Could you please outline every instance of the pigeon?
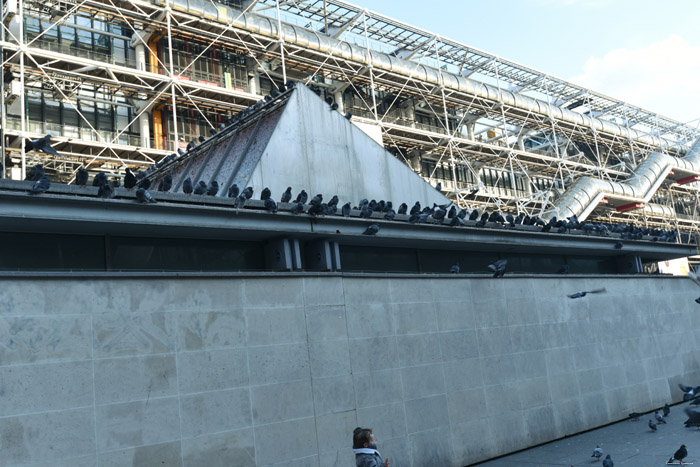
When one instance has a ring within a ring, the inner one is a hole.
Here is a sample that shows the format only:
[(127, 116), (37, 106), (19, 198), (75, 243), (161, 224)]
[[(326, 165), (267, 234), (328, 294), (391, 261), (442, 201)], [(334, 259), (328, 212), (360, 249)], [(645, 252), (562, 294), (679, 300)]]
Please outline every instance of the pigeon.
[(585, 297), (588, 294), (605, 292), (607, 290), (604, 288), (600, 289), (597, 289), (589, 291), (583, 291), (577, 292), (573, 294), (567, 295), (569, 298), (573, 299)]
[(602, 458), (603, 450), (598, 446), (600, 445), (597, 445), (593, 452), (592, 456), (590, 457), (596, 457), (594, 458), (599, 459), (601, 456)]
[(45, 172), (42, 164), (38, 164), (30, 168), (26, 175), (25, 180), (28, 181), (37, 181), (42, 178), (45, 174)]
[(339, 106), (337, 102), (336, 104), (335, 102), (330, 106), (330, 110), (333, 111), (337, 110)]
[(449, 226), (453, 227), (463, 225), (463, 221), (462, 220), (459, 216), (454, 216), (450, 221)]
[(689, 417), (685, 424), (686, 427), (699, 427), (700, 429), (700, 411), (690, 410), (692, 409), (687, 408), (683, 409), (688, 416)]
[(700, 391), (700, 386), (696, 387), (690, 387), (679, 384), (679, 388), (684, 392), (683, 398), (684, 402), (692, 399), (696, 397), (696, 396)]
[(614, 463), (612, 460), (610, 454), (609, 456), (609, 453), (603, 461), (602, 466), (605, 467), (614, 467)]
[(211, 136), (215, 136), (217, 134), (217, 130), (213, 128), (210, 128), (209, 131)]
[(288, 187), (281, 197), (281, 202), (284, 203), (289, 203), (290, 199), (291, 201), (292, 193), (292, 186)]
[(267, 211), (272, 213), (276, 213), (277, 211), (277, 205), (275, 201), (270, 197), (269, 197), (264, 200), (264, 206)]
[(622, 249), (624, 245), (621, 241), (617, 241), (614, 246), (615, 249)]
[(124, 181), (124, 187), (128, 190), (129, 190), (133, 189), (136, 185), (136, 178), (131, 169), (127, 167), (125, 172)]
[(189, 142), (186, 147), (186, 151), (189, 152), (194, 149), (196, 145), (195, 140), (193, 140)]
[(411, 215), (415, 214), (421, 211), (421, 207), (420, 202), (417, 201), (411, 209), (410, 212)]
[(296, 215), (304, 212), (304, 204), (300, 202), (299, 202), (294, 203), (294, 204), (290, 210), (291, 213)]
[(685, 445), (681, 445), (680, 447), (669, 460), (666, 464), (670, 464), (674, 463), (674, 460), (678, 460), (682, 466), (683, 460), (688, 454), (687, 450)]
[(474, 221), (479, 217), (479, 214), (477, 209), (474, 209), (471, 213), (469, 217), (469, 220)]
[(562, 266), (557, 270), (557, 274), (568, 274), (569, 270), (569, 266), (566, 264)]
[(24, 143), (26, 152), (33, 151), (39, 151), (56, 156), (58, 156), (58, 152), (50, 145), (51, 135), (47, 134), (44, 137), (28, 141), (26, 139)]
[(666, 403), (663, 408), (663, 416), (666, 417), (670, 414), (670, 408), (667, 403)]
[(650, 419), (648, 422), (648, 424), (649, 428), (653, 431), (657, 431), (657, 424), (655, 423)]
[(390, 221), (394, 220), (396, 212), (392, 209), (385, 213), (384, 218), (386, 220)]
[(215, 196), (217, 195), (219, 190), (219, 186), (218, 181), (214, 180), (210, 183), (210, 184), (207, 190), (207, 195), (211, 196)]
[(166, 192), (169, 191), (172, 187), (172, 182), (173, 182), (171, 174), (167, 174), (160, 182), (158, 187), (158, 191)]
[(442, 190), (442, 186), (440, 182), (438, 182), (435, 187), (435, 188), (437, 191), (441, 191)]
[(145, 189), (143, 190), (147, 190), (149, 189), (151, 184), (151, 180), (147, 177), (145, 177), (138, 183), (138, 187), (141, 188)]
[(352, 116), (353, 115), (349, 112), (346, 112), (344, 116), (344, 118), (348, 120), (349, 121), (351, 120)]
[(348, 202), (341, 207), (341, 212), (343, 217), (349, 217), (351, 212), (351, 204), (352, 203)]
[(79, 186), (86, 186), (88, 181), (89, 175), (88, 171), (87, 170), (83, 168), (79, 168), (76, 175), (75, 184)]
[(363, 233), (363, 235), (376, 235), (380, 229), (379, 225), (375, 223), (368, 226)]
[(199, 137), (198, 135), (198, 141), (201, 143), (203, 143), (205, 140), (204, 136), (200, 135)]
[(398, 212), (398, 214), (403, 214), (403, 215), (407, 214), (408, 207), (406, 203), (402, 203), (399, 207)]
[(261, 192), (260, 199), (264, 201), (265, 200), (271, 197), (271, 191), (269, 188), (265, 187)]
[(186, 153), (182, 148), (178, 148), (177, 151), (178, 155), (180, 156), (184, 156)]
[(136, 195), (136, 199), (140, 204), (156, 203), (156, 201), (153, 197), (147, 190), (147, 189), (141, 187), (137, 190), (135, 194)]
[(500, 259), (487, 266), (494, 272), (493, 277), (498, 278), (503, 277), (508, 260), (506, 259)]
[(360, 214), (361, 219), (362, 218), (370, 218), (373, 212), (373, 209), (368, 205), (363, 205)]
[(655, 411), (654, 414), (654, 415), (656, 419), (659, 424), (665, 424), (667, 423), (664, 419), (662, 415), (657, 412), (659, 411)]
[(312, 205), (321, 205), (323, 198), (322, 194), (317, 194), (317, 195), (313, 197), (309, 203)]
[(457, 262), (451, 266), (449, 272), (455, 274), (459, 273), (460, 271), (460, 266), (459, 262)]
[(189, 177), (184, 180), (183, 185), (183, 192), (187, 194), (191, 194), (193, 191), (193, 184), (191, 178), (190, 179)]
[(108, 183), (105, 184), (100, 186), (98, 190), (98, 197), (108, 199), (106, 198), (111, 198), (113, 195), (113, 186)]
[(45, 175), (38, 179), (34, 184), (30, 191), (31, 194), (37, 194), (46, 192), (50, 186), (50, 179)]
[[(334, 195), (328, 203), (328, 206), (337, 206), (339, 199), (337, 195)], [(385, 212), (388, 212), (391, 208), (387, 209), (386, 208)], [(391, 203), (392, 202), (387, 203), (390, 205)]]
[(641, 413), (633, 412), (629, 414), (630, 419), (636, 421), (638, 421), (642, 414)]
[(228, 197), (231, 198), (237, 198), (240, 192), (240, 190), (238, 186), (235, 183), (229, 188), (228, 193)]
[(305, 190), (301, 190), (296, 199), (296, 202), (300, 202), (304, 204), (306, 204), (306, 203), (308, 199), (308, 195)]
[(197, 195), (202, 195), (206, 193), (207, 191), (207, 183), (202, 180), (200, 180), (196, 187), (194, 189), (194, 194)]

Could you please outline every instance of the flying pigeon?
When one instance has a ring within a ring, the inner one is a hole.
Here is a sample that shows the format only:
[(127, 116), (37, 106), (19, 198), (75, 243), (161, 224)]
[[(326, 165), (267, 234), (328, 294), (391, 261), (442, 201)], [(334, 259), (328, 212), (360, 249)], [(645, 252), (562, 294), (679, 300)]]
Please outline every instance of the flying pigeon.
[(129, 190), (133, 189), (136, 185), (136, 178), (131, 169), (127, 167), (125, 172), (124, 183), (124, 187)]
[(88, 171), (84, 168), (79, 168), (76, 175), (75, 184), (79, 186), (86, 186), (86, 185), (88, 181), (89, 175)]
[(144, 188), (139, 188), (135, 193), (137, 201), (142, 204), (152, 203), (156, 203), (156, 201), (150, 193)]
[(207, 192), (207, 183), (202, 180), (200, 180), (196, 187), (194, 189), (194, 194), (197, 195), (202, 195)]
[(591, 457), (596, 457), (594, 458), (598, 459), (602, 456), (603, 452), (603, 450), (597, 445), (593, 452), (593, 453)]
[(47, 133), (44, 137), (29, 141), (25, 140), (25, 152), (34, 151), (39, 151), (57, 156), (58, 156), (58, 152), (50, 145), (51, 135)]
[(648, 424), (649, 428), (653, 431), (657, 431), (657, 424), (656, 424), (650, 419), (648, 422)]
[(609, 456), (609, 453), (603, 461), (602, 466), (605, 467), (614, 467), (614, 463), (612, 460), (610, 454)]
[(281, 202), (284, 203), (289, 203), (290, 199), (291, 201), (292, 193), (292, 186), (288, 187), (281, 197)]
[(193, 184), (191, 178), (190, 179), (189, 177), (184, 180), (183, 185), (183, 192), (189, 195), (193, 192)]
[(683, 460), (688, 454), (687, 450), (685, 445), (681, 445), (679, 449), (674, 453), (673, 457), (671, 457), (667, 463), (670, 464), (674, 463), (674, 460), (678, 460), (682, 466), (683, 464)]
[(380, 229), (379, 225), (375, 223), (376, 224), (373, 224), (369, 225), (363, 233), (363, 235), (376, 235)]
[(691, 399), (695, 398), (698, 393), (700, 393), (700, 386), (696, 387), (690, 387), (679, 384), (679, 388), (684, 392), (683, 399), (685, 401), (691, 400)]
[(45, 175), (38, 179), (34, 184), (30, 191), (31, 194), (37, 194), (46, 192), (50, 186), (50, 179)]
[(500, 259), (487, 266), (494, 272), (493, 277), (496, 278), (503, 277), (508, 260), (506, 259)]
[(577, 292), (573, 294), (567, 295), (569, 298), (573, 299), (585, 297), (588, 294), (605, 292), (607, 290), (604, 288), (600, 289), (597, 289), (589, 291), (583, 291)]
[(451, 266), (449, 272), (452, 273), (456, 274), (460, 272), (460, 266), (459, 262), (457, 262)]
[(219, 190), (219, 186), (218, 181), (214, 180), (215, 181), (212, 181), (207, 189), (207, 195), (212, 196), (216, 196)]

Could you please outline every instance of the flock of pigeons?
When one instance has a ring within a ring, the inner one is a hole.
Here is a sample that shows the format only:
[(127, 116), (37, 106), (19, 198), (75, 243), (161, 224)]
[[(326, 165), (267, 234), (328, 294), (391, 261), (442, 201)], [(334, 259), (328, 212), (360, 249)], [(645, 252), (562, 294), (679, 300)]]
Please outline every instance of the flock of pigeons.
[[(666, 403), (659, 414), (659, 410), (654, 410), (654, 415), (655, 421), (651, 419), (648, 420), (648, 427), (653, 432), (657, 431), (659, 425), (667, 424), (666, 417), (670, 416), (670, 407)], [(690, 401), (690, 405), (700, 405), (700, 390), (700, 386), (696, 387), (692, 387), (679, 384), (679, 388), (684, 392), (683, 400), (687, 402)], [(687, 428), (692, 427), (700, 428), (700, 411), (687, 407), (683, 410), (689, 418), (683, 423)], [(686, 447), (683, 443), (668, 460), (667, 464), (675, 464), (677, 460), (680, 465), (684, 464), (684, 459), (689, 455)], [(599, 460), (602, 456), (604, 452), (600, 446), (596, 446), (591, 457)], [(615, 467), (610, 454), (608, 454), (603, 461), (603, 467)], [(644, 413), (633, 412), (629, 414), (629, 418), (634, 421), (638, 421)]]

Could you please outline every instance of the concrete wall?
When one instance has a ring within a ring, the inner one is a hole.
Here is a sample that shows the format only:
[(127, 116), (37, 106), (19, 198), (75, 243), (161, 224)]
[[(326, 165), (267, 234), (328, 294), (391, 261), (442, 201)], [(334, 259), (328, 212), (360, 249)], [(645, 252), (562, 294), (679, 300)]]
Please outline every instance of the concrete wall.
[[(697, 287), (686, 279), (630, 277), (624, 278), (435, 278), (365, 277), (351, 275), (205, 278), (5, 278), (0, 287), (0, 465), (62, 466), (338, 466), (354, 466), (350, 445), (354, 426), (374, 427), (380, 448), (395, 467), (463, 465), (623, 418), (629, 411), (643, 411), (681, 397), (676, 383), (699, 384)], [(580, 289), (607, 286), (609, 293), (571, 301), (564, 296)]]

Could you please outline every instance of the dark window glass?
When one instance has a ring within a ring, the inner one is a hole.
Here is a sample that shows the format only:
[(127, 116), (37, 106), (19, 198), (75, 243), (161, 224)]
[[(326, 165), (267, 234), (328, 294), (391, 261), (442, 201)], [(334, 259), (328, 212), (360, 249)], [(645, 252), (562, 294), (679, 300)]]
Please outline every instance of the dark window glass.
[(0, 237), (0, 270), (16, 269), (31, 270), (35, 269), (50, 270), (105, 270), (104, 251), (104, 238), (100, 236), (92, 236), (1, 232)]

